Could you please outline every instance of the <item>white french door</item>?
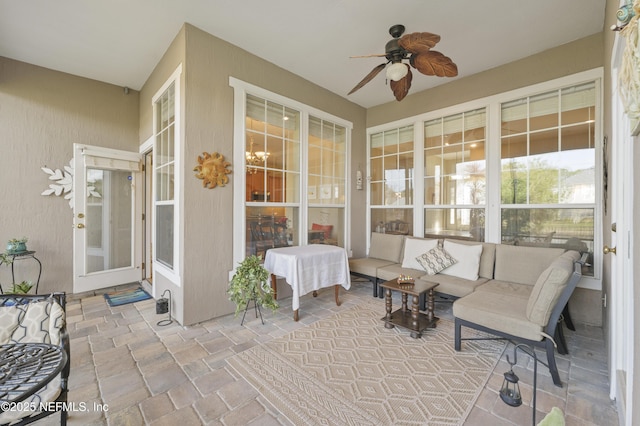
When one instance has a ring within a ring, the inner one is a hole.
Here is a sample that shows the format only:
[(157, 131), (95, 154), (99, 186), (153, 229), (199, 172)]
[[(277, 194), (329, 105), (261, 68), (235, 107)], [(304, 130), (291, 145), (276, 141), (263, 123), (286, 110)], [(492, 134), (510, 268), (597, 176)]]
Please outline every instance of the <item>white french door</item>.
[(141, 280), (142, 274), (141, 261), (142, 212), (143, 183), (141, 154), (74, 143), (74, 174), (73, 178), (74, 198), (73, 243), (73, 293), (83, 292)]

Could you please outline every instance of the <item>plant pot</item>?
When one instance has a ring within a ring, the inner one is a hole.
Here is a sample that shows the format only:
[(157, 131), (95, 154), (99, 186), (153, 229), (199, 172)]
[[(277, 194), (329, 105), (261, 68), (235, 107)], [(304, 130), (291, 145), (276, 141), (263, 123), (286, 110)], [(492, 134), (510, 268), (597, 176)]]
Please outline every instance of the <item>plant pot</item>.
[(7, 253), (12, 254), (21, 253), (27, 251), (26, 243), (24, 242), (9, 242), (6, 249)]

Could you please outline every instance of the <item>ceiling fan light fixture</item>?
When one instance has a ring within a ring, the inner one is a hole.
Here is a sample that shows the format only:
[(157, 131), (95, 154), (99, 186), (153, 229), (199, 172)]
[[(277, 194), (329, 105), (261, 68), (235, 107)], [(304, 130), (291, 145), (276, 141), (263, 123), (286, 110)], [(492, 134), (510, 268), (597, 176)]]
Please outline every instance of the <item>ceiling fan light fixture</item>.
[(399, 81), (407, 75), (408, 71), (407, 65), (401, 62), (397, 62), (392, 64), (387, 68), (386, 75), (387, 79), (395, 81)]

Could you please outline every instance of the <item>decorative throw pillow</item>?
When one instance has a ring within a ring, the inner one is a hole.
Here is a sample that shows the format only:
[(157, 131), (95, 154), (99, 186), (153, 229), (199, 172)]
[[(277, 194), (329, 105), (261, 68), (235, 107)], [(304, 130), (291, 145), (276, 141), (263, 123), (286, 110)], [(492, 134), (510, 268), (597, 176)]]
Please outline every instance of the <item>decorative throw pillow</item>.
[(459, 262), (440, 272), (443, 274), (457, 277), (473, 281), (477, 280), (479, 276), (480, 257), (482, 253), (483, 247), (482, 245), (470, 245), (454, 243), (448, 240), (444, 240), (444, 249)]
[(458, 261), (450, 255), (446, 250), (439, 245), (418, 257), (416, 259), (429, 275), (434, 275), (454, 264)]
[(417, 257), (438, 245), (438, 239), (409, 238), (409, 237), (404, 239), (404, 251), (402, 263), (402, 268), (409, 268), (411, 269), (422, 270), (422, 267), (416, 259)]

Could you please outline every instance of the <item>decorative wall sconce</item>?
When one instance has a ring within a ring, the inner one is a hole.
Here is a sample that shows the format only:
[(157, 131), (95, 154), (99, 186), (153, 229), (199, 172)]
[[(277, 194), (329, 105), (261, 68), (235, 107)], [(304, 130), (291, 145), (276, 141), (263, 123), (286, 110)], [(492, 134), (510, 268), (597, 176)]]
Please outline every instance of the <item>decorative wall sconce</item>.
[[(169, 289), (166, 289), (162, 294), (161, 298), (156, 301), (156, 314), (163, 314), (168, 313), (168, 318), (157, 322), (157, 325), (161, 326), (165, 326), (170, 324), (173, 322), (171, 316), (171, 293)], [(167, 292), (168, 294), (168, 299), (164, 297)]]
[(198, 172), (195, 177), (203, 180), (203, 187), (211, 189), (215, 188), (217, 186), (225, 186), (229, 179), (227, 175), (231, 173), (231, 170), (226, 169), (232, 164), (224, 160), (224, 156), (216, 152), (210, 154), (204, 151), (202, 156), (198, 156), (198, 165), (192, 170)]

